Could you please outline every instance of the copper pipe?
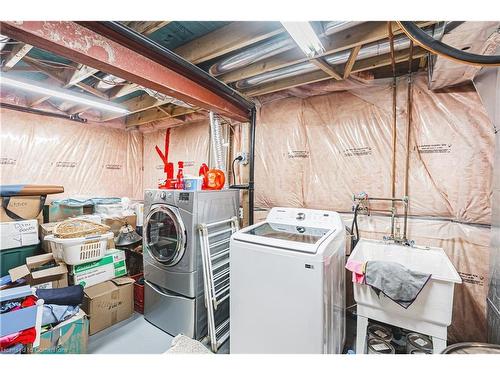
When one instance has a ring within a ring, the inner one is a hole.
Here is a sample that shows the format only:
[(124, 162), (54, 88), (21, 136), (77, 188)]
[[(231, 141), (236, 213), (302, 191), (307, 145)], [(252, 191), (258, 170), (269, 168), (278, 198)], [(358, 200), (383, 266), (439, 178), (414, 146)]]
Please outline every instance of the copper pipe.
[[(406, 143), (406, 156), (405, 171), (404, 192), (404, 196), (408, 198), (409, 173), (410, 151), (411, 122), (412, 118), (412, 73), (413, 51), (413, 41), (410, 41), (408, 67), (407, 99), (407, 120)], [(404, 206), (404, 216), (403, 239), (406, 240), (407, 238), (407, 228), (408, 206), (408, 202)]]
[[(392, 87), (392, 163), (391, 176), (392, 180), (391, 189), (391, 197), (394, 198), (396, 191), (396, 160), (397, 128), (397, 90), (396, 71), (395, 60), (394, 37), (391, 20), (388, 23), (388, 32), (390, 44), (391, 62), (392, 70), (393, 74)], [(393, 200), (391, 208), (392, 209), (391, 222), (391, 236), (394, 236), (395, 204)]]

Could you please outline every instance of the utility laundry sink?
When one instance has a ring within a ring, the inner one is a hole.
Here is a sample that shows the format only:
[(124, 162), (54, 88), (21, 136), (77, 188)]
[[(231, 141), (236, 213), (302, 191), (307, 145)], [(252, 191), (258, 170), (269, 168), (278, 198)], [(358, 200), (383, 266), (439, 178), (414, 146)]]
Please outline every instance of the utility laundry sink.
[(364, 353), (366, 344), (366, 327), (369, 319), (373, 319), (410, 330), (432, 336), (435, 353), (439, 353), (446, 347), (447, 327), (451, 324), (454, 286), (463, 282), (442, 248), (428, 247), (409, 247), (383, 241), (361, 239), (357, 244), (349, 259), (360, 262), (373, 261), (390, 261), (399, 263), (409, 269), (432, 274), (431, 278), (411, 306), (406, 309), (402, 307), (382, 294), (378, 296), (370, 286), (354, 283), (354, 297), (357, 303), (358, 325), (357, 352)]

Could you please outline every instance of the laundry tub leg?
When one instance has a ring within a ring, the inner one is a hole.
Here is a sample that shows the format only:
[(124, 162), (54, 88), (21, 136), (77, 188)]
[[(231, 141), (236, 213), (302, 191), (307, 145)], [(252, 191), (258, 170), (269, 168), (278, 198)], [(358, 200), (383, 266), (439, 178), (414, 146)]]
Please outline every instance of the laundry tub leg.
[(366, 354), (366, 339), (368, 322), (368, 318), (358, 315), (357, 317), (356, 348), (356, 354)]
[(447, 344), (447, 340), (432, 336), (433, 350), (433, 354), (441, 354), (444, 349), (446, 348)]

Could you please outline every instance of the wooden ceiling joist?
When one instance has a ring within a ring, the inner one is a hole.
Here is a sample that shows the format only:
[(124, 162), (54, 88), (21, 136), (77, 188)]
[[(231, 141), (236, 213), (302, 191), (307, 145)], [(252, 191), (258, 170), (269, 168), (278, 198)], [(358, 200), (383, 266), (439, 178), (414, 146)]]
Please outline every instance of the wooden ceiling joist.
[(172, 21), (124, 21), (122, 23), (139, 33), (146, 35), (150, 35), (162, 28), (168, 25)]
[[(325, 52), (323, 55), (329, 55), (338, 52), (351, 49), (365, 44), (385, 39), (388, 37), (388, 30), (386, 22), (367, 22), (351, 29), (344, 30), (331, 36), (329, 39), (324, 42)], [(243, 68), (218, 76), (218, 78), (224, 82), (229, 83), (254, 76), (262, 73), (267, 72), (296, 64), (308, 60), (300, 49), (293, 49), (288, 51), (246, 66)], [(393, 23), (394, 35), (403, 33), (396, 23)], [(422, 27), (434, 24), (436, 22), (421, 22), (417, 24)]]
[[(43, 73), (59, 82), (61, 89), (66, 85), (68, 71), (66, 71), (59, 69), (50, 68), (46, 66), (41, 64), (34, 59), (26, 58), (25, 61), (29, 65), (34, 67)], [(98, 90), (93, 87), (82, 82), (81, 82), (74, 84), (83, 90), (96, 96), (102, 99), (109, 100), (108, 95)]]
[[(98, 72), (98, 70), (84, 65), (78, 64), (78, 68), (73, 71), (70, 69), (68, 69), (68, 78), (62, 79), (60, 87), (63, 88), (68, 88), (78, 84), (82, 81), (89, 77)], [(42, 103), (51, 97), (46, 95), (44, 96), (39, 96), (33, 99), (29, 104), (30, 108), (36, 106)], [(69, 114), (75, 114), (70, 112), (69, 112)], [(63, 83), (64, 80), (67, 83)], [(92, 87), (90, 86), (84, 86), (87, 87)], [(94, 95), (95, 91), (92, 92)], [(107, 97), (104, 98), (107, 99)]]
[(312, 63), (324, 72), (326, 73), (333, 78), (337, 80), (341, 80), (342, 76), (336, 71), (334, 67), (330, 65), (325, 61), (321, 58), (316, 58), (318, 59), (311, 59), (310, 62)]
[[(160, 100), (153, 97), (147, 94), (145, 94), (132, 98), (121, 103), (119, 105), (125, 108), (129, 111), (129, 115), (147, 110), (156, 107), (169, 103), (169, 100)], [(122, 114), (117, 114), (113, 113), (113, 114), (106, 115), (101, 118), (101, 121), (107, 121), (125, 116)]]
[[(259, 86), (244, 91), (245, 95), (252, 97), (283, 90), (303, 85), (331, 79), (332, 77), (323, 71), (319, 70), (301, 75)], [(378, 56), (358, 61), (354, 65), (350, 74), (370, 70), (389, 65), (391, 64), (391, 57), (389, 53), (384, 55)], [(408, 60), (409, 54), (408, 50), (396, 52), (395, 57), (396, 62), (399, 62)], [(413, 59), (418, 59), (426, 53), (422, 48), (414, 48)]]
[(203, 86), (192, 78), (178, 73), (170, 68), (134, 51), (130, 48), (93, 31), (74, 22), (30, 21), (20, 23), (9, 21), (1, 21), (0, 25), (2, 29), (2, 34), (23, 42), (29, 41), (34, 46), (59, 55), (80, 64), (87, 65), (137, 84), (203, 108), (222, 114), (239, 121), (248, 121), (249, 111), (243, 104), (233, 102), (220, 94)]
[(175, 49), (174, 52), (191, 62), (197, 64), (237, 50), (281, 33), (285, 30), (279, 22), (247, 22), (233, 22), (226, 26), (211, 32), (205, 35)]
[(9, 54), (5, 59), (2, 69), (5, 72), (13, 68), (17, 63), (23, 59), (33, 47), (32, 45), (20, 42), (19, 44), (15, 44), (12, 50)]
[(166, 105), (157, 107), (144, 111), (127, 116), (125, 122), (126, 128), (138, 126), (143, 125), (149, 123), (153, 121), (157, 121), (166, 119), (170, 118), (174, 118), (197, 112), (200, 108), (188, 108), (175, 106), (175, 105), (168, 104)]
[(344, 69), (343, 78), (346, 79), (350, 76), (353, 67), (359, 52), (362, 46), (358, 45), (352, 49), (347, 62)]

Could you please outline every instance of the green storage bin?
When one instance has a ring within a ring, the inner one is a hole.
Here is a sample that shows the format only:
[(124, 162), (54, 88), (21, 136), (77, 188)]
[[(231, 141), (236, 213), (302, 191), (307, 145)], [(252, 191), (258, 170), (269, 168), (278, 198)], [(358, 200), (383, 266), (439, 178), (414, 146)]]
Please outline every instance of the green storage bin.
[(36, 255), (40, 254), (40, 244), (27, 246), (3, 250), (0, 251), (0, 259), (1, 277), (7, 275), (9, 270), (19, 266), (25, 264), (26, 258)]

